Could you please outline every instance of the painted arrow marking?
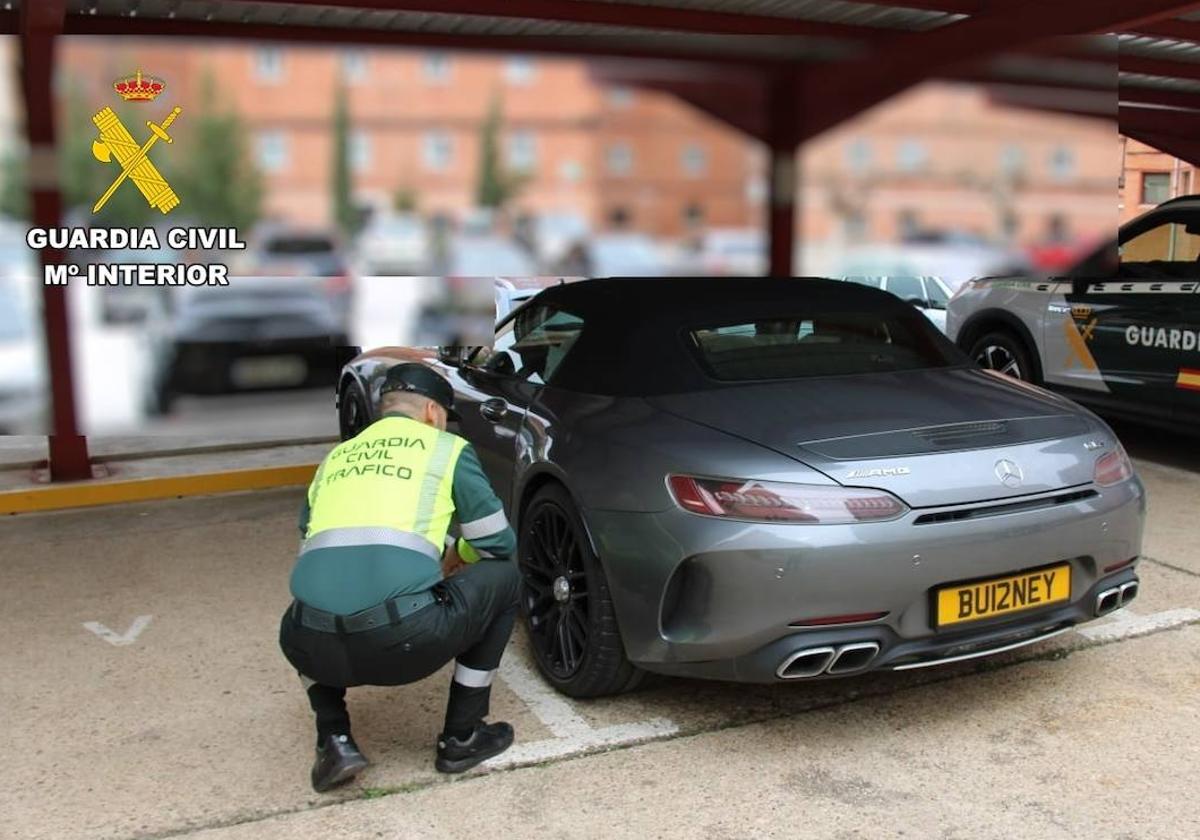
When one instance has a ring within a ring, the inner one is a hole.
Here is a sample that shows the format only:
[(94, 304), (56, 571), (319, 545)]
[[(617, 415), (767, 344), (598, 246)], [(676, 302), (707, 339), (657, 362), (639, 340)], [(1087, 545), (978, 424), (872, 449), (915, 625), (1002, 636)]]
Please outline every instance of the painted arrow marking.
[(142, 615), (135, 618), (127, 631), (123, 634), (119, 634), (99, 622), (92, 621), (83, 623), (83, 627), (105, 641), (115, 646), (125, 646), (133, 644), (148, 625), (152, 619), (152, 615)]

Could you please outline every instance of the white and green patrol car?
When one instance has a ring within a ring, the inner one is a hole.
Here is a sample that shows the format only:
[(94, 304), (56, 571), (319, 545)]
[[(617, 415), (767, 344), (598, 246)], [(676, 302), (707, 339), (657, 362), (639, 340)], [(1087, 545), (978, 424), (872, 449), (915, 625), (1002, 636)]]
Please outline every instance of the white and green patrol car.
[(946, 333), (979, 364), (1062, 393), (1104, 414), (1200, 431), (1200, 261), (1200, 195), (1169, 201), (1122, 227), (1117, 240), (1091, 255), (1064, 277), (1055, 279), (987, 278), (966, 283), (949, 303)]

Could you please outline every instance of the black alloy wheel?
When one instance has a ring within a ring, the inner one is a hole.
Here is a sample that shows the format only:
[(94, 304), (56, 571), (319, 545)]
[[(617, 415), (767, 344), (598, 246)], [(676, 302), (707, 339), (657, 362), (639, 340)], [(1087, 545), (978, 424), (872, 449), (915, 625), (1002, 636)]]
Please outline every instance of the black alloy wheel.
[(970, 354), (973, 360), (982, 367), (1002, 373), (1027, 382), (1036, 382), (1035, 375), (1028, 351), (1021, 340), (1011, 333), (1004, 331), (990, 333), (981, 337), (972, 346)]
[(550, 483), (537, 491), (522, 516), (518, 553), (522, 582), (520, 601), (538, 669), (555, 688), (572, 697), (589, 697), (617, 693), (635, 687), (643, 673), (627, 661), (603, 570), (590, 545), (580, 517), (568, 492), (560, 485)]

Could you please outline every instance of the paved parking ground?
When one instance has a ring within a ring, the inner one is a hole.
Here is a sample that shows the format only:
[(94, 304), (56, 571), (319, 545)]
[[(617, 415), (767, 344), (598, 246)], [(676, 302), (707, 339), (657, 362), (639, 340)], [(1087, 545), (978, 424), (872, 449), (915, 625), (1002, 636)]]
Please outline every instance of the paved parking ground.
[(1132, 608), (1037, 646), (960, 666), (823, 683), (758, 686), (667, 680), (628, 696), (589, 702), (568, 701), (544, 687), (517, 636), (497, 684), (493, 712), (516, 725), (519, 742), (510, 753), (462, 779), (443, 778), (432, 769), (432, 743), (442, 715), (448, 672), (411, 687), (351, 691), (356, 736), (374, 764), (351, 787), (320, 797), (307, 786), (313, 734), (305, 697), (274, 643), (295, 543), (296, 490), (13, 517), (0, 535), (0, 633), (6, 641), (0, 687), (0, 728), (7, 745), (0, 766), (0, 835), (30, 839), (193, 836), (219, 840), (254, 838), (555, 836), (706, 837), (1200, 837), (1200, 627), (1199, 476), (1192, 463), (1149, 455), (1137, 461), (1151, 500), (1140, 595)]

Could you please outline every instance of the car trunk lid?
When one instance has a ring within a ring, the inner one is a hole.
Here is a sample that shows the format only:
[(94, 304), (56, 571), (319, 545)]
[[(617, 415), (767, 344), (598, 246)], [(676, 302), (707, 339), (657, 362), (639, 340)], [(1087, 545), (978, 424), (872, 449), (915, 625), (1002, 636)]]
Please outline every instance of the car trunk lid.
[(664, 411), (759, 444), (811, 466), (844, 485), (881, 488), (893, 493), (914, 508), (970, 503), (1046, 492), (1091, 482), (1094, 456), (1079, 442), (1068, 440), (1092, 431), (1084, 417), (1066, 401), (1028, 385), (992, 373), (970, 369), (944, 369), (741, 385), (711, 391), (655, 397), (650, 400)]

